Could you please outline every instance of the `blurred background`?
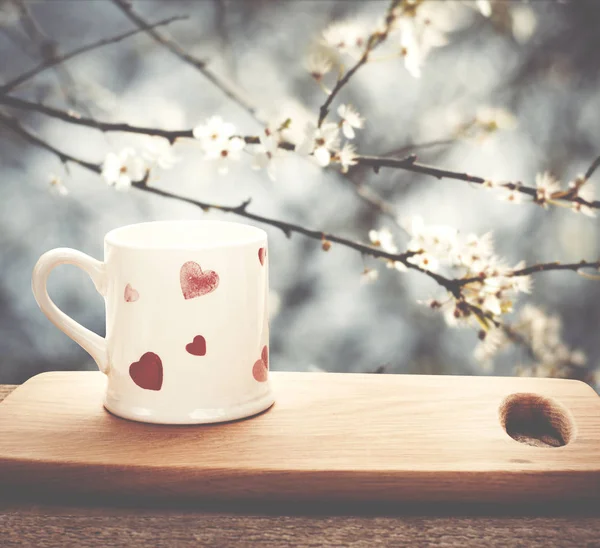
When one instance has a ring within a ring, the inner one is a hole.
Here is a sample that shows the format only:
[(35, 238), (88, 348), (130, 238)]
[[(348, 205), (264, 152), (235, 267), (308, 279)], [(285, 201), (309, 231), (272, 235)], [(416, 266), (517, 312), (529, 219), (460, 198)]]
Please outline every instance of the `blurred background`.
[[(437, 140), (443, 143), (417, 151), (420, 161), (497, 180), (521, 181), (534, 186), (535, 174), (548, 170), (565, 184), (587, 168), (600, 151), (600, 32), (600, 1), (569, 2), (429, 2), (432, 14), (443, 28), (448, 42), (429, 53), (419, 80), (410, 75), (398, 55), (368, 64), (357, 73), (335, 103), (352, 103), (367, 120), (355, 141), (360, 154), (379, 155)], [(440, 294), (434, 282), (418, 273), (402, 274), (335, 244), (325, 253), (318, 242), (295, 235), (288, 240), (281, 231), (265, 226), (270, 238), (271, 314), (271, 363), (273, 369), (442, 374), (509, 374), (527, 358), (517, 347), (501, 355), (492, 368), (482, 366), (473, 355), (478, 342), (477, 330), (449, 328), (441, 315), (417, 302)], [(234, 206), (252, 196), (250, 211), (366, 242), (369, 230), (389, 226), (401, 250), (408, 240), (399, 228), (356, 197), (355, 183), (375, 189), (402, 217), (418, 215), (431, 224), (450, 224), (465, 234), (494, 232), (496, 251), (511, 263), (594, 260), (598, 257), (598, 220), (560, 208), (545, 210), (532, 204), (508, 204), (492, 192), (457, 181), (439, 181), (405, 171), (352, 169), (346, 178), (335, 169), (323, 169), (294, 153), (277, 160), (276, 181), (250, 168), (250, 158), (241, 158), (224, 177), (185, 141), (173, 147), (180, 160), (171, 170), (155, 170), (149, 184), (200, 199)], [(102, 259), (104, 233), (118, 226), (147, 220), (213, 218), (246, 221), (134, 190), (118, 193), (97, 175), (73, 164), (67, 170), (55, 155), (33, 146), (0, 124), (0, 383), (19, 383), (42, 371), (95, 369), (89, 355), (51, 325), (38, 309), (30, 289), (31, 270), (40, 254), (54, 247), (73, 247)], [(293, 120), (292, 132), (315, 118), (326, 96), (304, 67), (305, 54), (333, 21), (351, 19), (369, 25), (386, 11), (387, 1), (231, 0), (132, 1), (133, 8), (149, 22), (180, 14), (190, 17), (160, 29), (190, 53), (208, 62), (210, 69), (245, 90), (264, 120)], [(38, 75), (12, 91), (11, 95), (102, 120), (173, 129), (187, 129), (216, 114), (235, 125), (241, 135), (260, 133), (258, 122), (201, 74), (142, 32), (124, 41), (93, 50)], [(111, 0), (56, 1), (48, 2), (0, 2), (0, 76), (6, 83), (51, 56), (137, 28)], [(532, 294), (521, 299), (515, 308), (530, 302), (561, 319), (564, 344), (587, 354), (587, 369), (596, 368), (599, 358), (600, 284), (568, 272), (536, 275)], [(64, 152), (100, 164), (108, 152), (142, 145), (144, 136), (102, 132), (0, 105), (0, 110)], [(72, 267), (61, 267), (51, 277), (50, 294), (61, 309), (97, 333), (104, 334), (104, 303), (85, 274)], [(503, 109), (490, 131), (460, 132), (459, 127), (482, 116), (482, 108)], [(365, 267), (379, 269), (379, 279), (367, 285), (361, 275)], [(59, 193), (51, 178), (59, 177), (69, 194)], [(512, 112), (517, 123), (501, 123)]]

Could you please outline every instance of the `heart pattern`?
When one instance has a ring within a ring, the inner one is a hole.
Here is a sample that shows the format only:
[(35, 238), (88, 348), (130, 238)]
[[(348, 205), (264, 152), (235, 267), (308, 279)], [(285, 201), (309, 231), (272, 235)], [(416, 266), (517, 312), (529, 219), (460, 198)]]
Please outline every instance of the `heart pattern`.
[(262, 265), (264, 266), (265, 261), (267, 252), (266, 248), (262, 247), (258, 249), (258, 257), (261, 264)]
[[(209, 270), (203, 271), (200, 265), (192, 260), (182, 264), (180, 271), (180, 284), (183, 296), (186, 300), (209, 294), (217, 289), (220, 280), (219, 276), (215, 271)], [(145, 390), (160, 391), (163, 384), (163, 366), (161, 358), (153, 352), (145, 352), (139, 360), (130, 364), (129, 369), (129, 375), (136, 385)], [(262, 348), (260, 357), (254, 364), (252, 370), (253, 378), (258, 382), (264, 382), (268, 381), (269, 361), (269, 353), (267, 345)], [(196, 356), (205, 356), (207, 352), (207, 345), (205, 337), (197, 334), (186, 346), (186, 351), (190, 354)], [(132, 303), (139, 300), (140, 294), (129, 282), (124, 289), (124, 302)], [(267, 250), (264, 246), (258, 249), (258, 258), (261, 265), (265, 265)]]
[(186, 351), (190, 354), (196, 356), (202, 356), (206, 355), (206, 341), (204, 337), (200, 335), (194, 337), (192, 342), (186, 345)]
[(129, 373), (131, 378), (135, 384), (144, 389), (158, 391), (161, 389), (163, 381), (163, 369), (162, 362), (159, 356), (152, 352), (147, 352), (141, 356), (140, 360), (131, 364), (129, 369)]
[(180, 274), (180, 284), (183, 295), (186, 300), (205, 295), (217, 289), (219, 282), (219, 275), (214, 271), (209, 270), (203, 271), (198, 263), (192, 261), (188, 261), (181, 267)]
[(253, 376), (256, 381), (261, 382), (265, 382), (268, 380), (269, 360), (268, 347), (264, 346), (261, 353), (261, 358), (255, 362), (252, 371)]
[(124, 293), (124, 300), (129, 303), (132, 302), (136, 302), (139, 298), (139, 292), (135, 289), (128, 283), (125, 288)]

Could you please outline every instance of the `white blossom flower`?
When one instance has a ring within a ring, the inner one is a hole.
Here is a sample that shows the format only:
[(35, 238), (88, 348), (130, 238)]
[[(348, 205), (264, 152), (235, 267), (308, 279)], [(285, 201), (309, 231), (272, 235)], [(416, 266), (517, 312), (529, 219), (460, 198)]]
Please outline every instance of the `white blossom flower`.
[(490, 17), (492, 14), (492, 6), (490, 0), (476, 0), (475, 5), (476, 7), (479, 11), (484, 17)]
[(437, 258), (437, 260), (451, 261), (456, 254), (458, 249), (457, 230), (452, 227), (444, 225), (434, 225), (426, 226), (422, 218), (418, 216), (415, 216), (402, 223), (401, 223), (412, 237), (408, 244), (407, 249), (410, 251), (423, 251)]
[(280, 142), (277, 138), (274, 133), (267, 129), (264, 135), (260, 137), (260, 144), (254, 149), (255, 153), (252, 168), (255, 169), (266, 169), (268, 175), (271, 180), (275, 182), (275, 166), (274, 161), (275, 157), (281, 153), (279, 146)]
[(104, 161), (101, 174), (109, 186), (115, 186), (116, 190), (121, 191), (128, 190), (133, 182), (139, 181), (143, 179), (147, 172), (147, 167), (142, 157), (132, 148), (126, 148), (117, 153), (109, 152)]
[(341, 172), (344, 173), (348, 172), (349, 167), (357, 164), (357, 159), (356, 148), (350, 142), (346, 142), (340, 151), (336, 153), (334, 157), (334, 161), (341, 163)]
[(213, 116), (203, 124), (196, 126), (193, 130), (193, 136), (200, 142), (206, 158), (215, 161), (218, 165), (218, 172), (225, 175), (228, 171), (230, 161), (239, 161), (241, 152), (245, 147), (245, 142), (242, 138), (234, 136), (235, 132), (235, 128), (233, 124), (225, 122), (218, 116)]
[(60, 177), (56, 176), (58, 175), (51, 174), (49, 183), (50, 185), (50, 191), (55, 194), (59, 196), (65, 196), (69, 194), (69, 190), (64, 185)]
[(528, 304), (522, 310), (514, 327), (528, 344), (535, 362), (531, 367), (521, 368), (521, 374), (540, 376), (568, 376), (573, 369), (583, 367), (587, 361), (586, 355), (580, 350), (572, 350), (563, 342), (561, 335), (562, 325), (559, 316), (548, 315), (541, 309)]
[(361, 275), (361, 284), (367, 284), (372, 283), (378, 279), (379, 274), (377, 270), (368, 268), (365, 268), (362, 274)]
[(203, 124), (194, 127), (192, 132), (195, 139), (199, 140), (208, 156), (218, 156), (222, 144), (234, 136), (235, 132), (235, 127), (233, 124), (226, 122), (219, 116), (212, 116)]
[(532, 280), (531, 276), (515, 276), (511, 277), (512, 283), (512, 288), (517, 292), (527, 293), (531, 293), (532, 285)]
[(560, 183), (548, 172), (544, 172), (544, 173), (536, 175), (536, 186), (537, 190), (536, 195), (536, 202), (545, 207), (547, 207), (547, 203), (552, 199), (553, 194), (561, 190)]
[[(391, 254), (399, 253), (391, 232), (386, 226), (378, 231), (374, 230), (369, 230), (369, 239), (374, 246), (379, 247), (384, 251)], [(407, 272), (407, 267), (402, 262), (389, 260), (387, 263), (387, 268), (393, 268), (401, 272)]]
[(518, 188), (514, 188), (512, 189), (506, 188), (505, 192), (500, 194), (499, 197), (500, 200), (507, 201), (512, 203), (517, 204), (523, 203), (524, 199), (524, 194), (518, 191)]
[(302, 155), (308, 155), (312, 154), (317, 163), (322, 167), (326, 167), (331, 162), (332, 150), (338, 149), (339, 143), (339, 128), (337, 124), (333, 123), (325, 123), (318, 127), (311, 123), (308, 123), (305, 132), (305, 138), (302, 144), (298, 147), (297, 152)]
[(348, 55), (354, 59), (358, 59), (363, 53), (366, 46), (370, 33), (366, 26), (358, 21), (342, 21), (335, 22), (330, 25), (323, 31), (322, 40), (323, 45), (340, 53)]
[(481, 341), (475, 349), (474, 354), (476, 359), (486, 365), (491, 367), (491, 360), (510, 342), (504, 330), (498, 326), (483, 333), (483, 337)]
[(443, 18), (447, 15), (443, 8), (439, 8), (446, 3), (413, 1), (401, 2), (395, 12), (397, 20), (395, 24), (400, 33), (400, 45), (406, 69), (414, 78), (420, 78), (422, 65), (431, 50), (447, 44), (445, 33), (446, 22)]
[[(595, 191), (593, 186), (589, 183), (585, 183), (578, 187), (577, 192), (577, 196), (588, 202), (593, 202), (595, 199)], [(596, 210), (584, 204), (577, 202), (572, 202), (572, 209), (574, 212), (581, 213), (587, 216), (592, 217), (596, 217)], [(570, 183), (569, 186), (572, 187), (573, 183)]]
[(426, 270), (434, 272), (438, 270), (439, 266), (439, 261), (433, 254), (423, 251), (412, 256), (407, 259), (410, 263), (414, 264), (420, 268)]
[(245, 141), (242, 139), (237, 137), (233, 137), (226, 141), (221, 145), (218, 156), (211, 158), (216, 162), (218, 166), (217, 168), (219, 173), (223, 175), (229, 172), (229, 163), (232, 161), (239, 161), (241, 156), (241, 152), (245, 147)]
[(494, 252), (493, 247), (493, 240), (491, 231), (479, 237), (474, 234), (468, 234), (466, 241), (462, 246), (458, 246), (457, 257), (458, 262), (474, 272), (481, 272), (489, 265)]
[(535, 13), (531, 6), (522, 4), (520, 5), (511, 6), (512, 30), (513, 35), (516, 40), (521, 43), (527, 42), (531, 37), (535, 31), (537, 26), (537, 18)]
[(150, 137), (146, 140), (144, 150), (142, 150), (141, 154), (144, 160), (148, 162), (149, 166), (156, 166), (162, 169), (170, 169), (182, 159), (174, 153), (172, 145), (166, 138), (160, 137)]
[(361, 129), (364, 125), (364, 118), (350, 105), (342, 104), (338, 107), (337, 112), (341, 119), (341, 126), (344, 136), (349, 139), (353, 139), (355, 136), (355, 132), (354, 128)]
[(306, 59), (304, 64), (306, 69), (316, 81), (321, 81), (325, 75), (331, 71), (334, 65), (334, 61), (331, 55), (327, 55), (326, 51), (315, 49), (314, 51), (310, 52)]
[(393, 236), (390, 230), (386, 226), (378, 231), (376, 230), (369, 230), (369, 238), (371, 242), (374, 246), (379, 247), (383, 250), (389, 253), (393, 254), (398, 252), (398, 249), (394, 241)]
[(414, 25), (408, 20), (402, 24), (401, 31), (401, 38), (400, 42), (401, 48), (401, 53), (404, 59), (404, 64), (406, 69), (410, 75), (417, 79), (421, 77), (421, 66), (423, 63), (425, 58), (415, 35)]

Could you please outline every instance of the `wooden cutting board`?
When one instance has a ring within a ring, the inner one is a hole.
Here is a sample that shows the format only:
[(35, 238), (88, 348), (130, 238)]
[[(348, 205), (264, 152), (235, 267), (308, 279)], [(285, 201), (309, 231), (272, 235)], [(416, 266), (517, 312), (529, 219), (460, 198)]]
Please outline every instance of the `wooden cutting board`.
[(576, 381), (546, 379), (276, 372), (271, 375), (277, 401), (269, 411), (250, 419), (217, 425), (189, 426), (148, 425), (119, 419), (102, 409), (102, 398), (106, 380), (100, 372), (55, 372), (35, 376), (0, 403), (0, 485), (89, 493), (232, 499), (314, 499), (408, 501), (544, 502), (600, 498), (600, 399), (590, 387)]

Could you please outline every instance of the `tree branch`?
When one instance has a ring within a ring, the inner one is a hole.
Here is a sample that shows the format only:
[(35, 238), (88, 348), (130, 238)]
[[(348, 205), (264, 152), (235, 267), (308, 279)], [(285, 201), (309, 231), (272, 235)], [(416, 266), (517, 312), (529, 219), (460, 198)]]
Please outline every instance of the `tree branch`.
[(135, 12), (127, 0), (112, 0), (115, 5), (136, 25), (141, 29), (145, 30), (153, 39), (183, 61), (196, 69), (223, 92), (229, 98), (239, 105), (258, 121), (257, 110), (250, 100), (246, 98), (244, 94), (231, 83), (216, 75), (207, 67), (207, 63), (203, 60), (197, 58), (188, 53), (178, 44), (173, 40), (167, 37), (150, 26), (144, 18)]
[(386, 40), (388, 36), (395, 19), (393, 12), (394, 8), (398, 5), (400, 0), (392, 0), (389, 7), (386, 15), (385, 26), (383, 30), (378, 30), (369, 36), (365, 49), (363, 54), (353, 67), (349, 69), (341, 79), (339, 79), (334, 87), (319, 110), (318, 127), (320, 127), (327, 116), (329, 112), (329, 108), (335, 98), (341, 90), (349, 81), (352, 77), (363, 65), (367, 63), (371, 52), (375, 50), (378, 46)]
[[(558, 262), (544, 263), (537, 264), (511, 272), (508, 276), (513, 277), (527, 276), (529, 275), (543, 272), (554, 271), (568, 270), (576, 272), (584, 268), (592, 268), (600, 271), (600, 260), (592, 262), (587, 262), (582, 260), (582, 261), (575, 263), (562, 263)], [(459, 287), (473, 283), (482, 283), (487, 278), (479, 276), (479, 277), (464, 278), (454, 280), (454, 283)]]
[(54, 154), (64, 163), (71, 162), (81, 166), (97, 174), (101, 173), (101, 166), (95, 163), (86, 161), (79, 159), (59, 150), (32, 133), (24, 129), (16, 119), (0, 112), (0, 123), (20, 136), (25, 140)]
[[(53, 59), (56, 55), (57, 44), (44, 33), (26, 4), (24, 0), (14, 0), (20, 13), (20, 22), (25, 32), (37, 48), (42, 59), (46, 61)], [(77, 103), (69, 88), (73, 86), (73, 79), (65, 67), (55, 66), (54, 70), (62, 93), (70, 106), (76, 106)]]
[(577, 272), (583, 268), (591, 268), (600, 269), (600, 260), (592, 262), (581, 261), (577, 263), (568, 263), (562, 264), (559, 262), (540, 264), (530, 266), (513, 272), (510, 276), (526, 276), (531, 274), (550, 271), (569, 270)]
[[(24, 82), (49, 68), (65, 62), (79, 55), (107, 45), (116, 43), (147, 30), (138, 28), (116, 36), (91, 43), (73, 50), (67, 53), (46, 58), (39, 65), (8, 82), (0, 86), (0, 93), (4, 94), (13, 90)], [(152, 28), (167, 25), (173, 22), (187, 19), (189, 16), (175, 16), (156, 22), (149, 26)]]
[(596, 170), (600, 165), (600, 156), (593, 161), (593, 162), (587, 170), (584, 176), (584, 178), (586, 181), (593, 175)]
[[(179, 138), (193, 138), (192, 129), (180, 130), (165, 130), (158, 128), (135, 126), (124, 123), (116, 123), (102, 122), (74, 114), (7, 95), (0, 95), (0, 103), (11, 107), (38, 112), (69, 123), (97, 129), (104, 132), (113, 131), (164, 137), (172, 142)], [(410, 155), (404, 158), (393, 158), (374, 156), (357, 156), (357, 165), (373, 168), (377, 173), (384, 167), (403, 170), (427, 175), (440, 179), (452, 179), (480, 185), (486, 183), (487, 179), (483, 177), (436, 167), (418, 163), (416, 155)], [(536, 199), (538, 189), (516, 182), (506, 182), (497, 187), (522, 193)], [(595, 209), (600, 209), (600, 200), (587, 201), (578, 196), (566, 194), (559, 199), (566, 202), (577, 203)], [(586, 180), (591, 177), (600, 165), (600, 156), (593, 161), (585, 176)], [(261, 140), (256, 136), (243, 136), (246, 144), (259, 144)], [(295, 150), (296, 146), (292, 143), (284, 141), (280, 143), (280, 148), (290, 151)], [(371, 200), (372, 205), (377, 206), (375, 200)]]
[[(395, 168), (431, 176), (440, 179), (447, 178), (482, 185), (488, 180), (480, 176), (471, 175), (465, 172), (459, 172), (435, 167), (423, 164), (417, 163), (415, 154), (402, 159), (367, 156), (360, 156), (356, 159), (358, 164), (372, 167), (377, 173), (383, 167)], [(537, 188), (524, 185), (519, 182), (508, 182), (497, 185), (500, 188), (504, 188), (530, 196), (535, 200), (537, 196)], [(578, 203), (585, 206), (596, 209), (600, 208), (600, 200), (597, 200), (589, 202), (578, 196), (568, 196), (560, 197), (561, 200), (569, 202)], [(593, 174), (597, 167), (600, 166), (600, 155), (593, 163), (587, 171), (586, 175), (586, 179)]]
[(117, 123), (101, 122), (93, 119), (80, 116), (75, 113), (63, 111), (52, 107), (34, 103), (15, 97), (5, 95), (0, 97), (0, 103), (8, 106), (25, 110), (34, 111), (69, 123), (96, 129), (105, 132), (112, 131), (163, 137), (172, 142), (176, 139), (182, 137), (193, 138), (192, 130), (169, 131), (156, 128), (134, 126), (124, 123)]

